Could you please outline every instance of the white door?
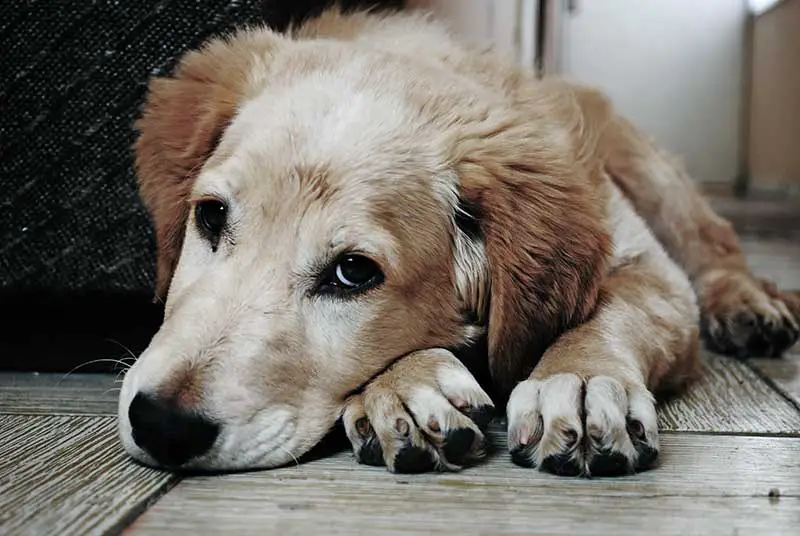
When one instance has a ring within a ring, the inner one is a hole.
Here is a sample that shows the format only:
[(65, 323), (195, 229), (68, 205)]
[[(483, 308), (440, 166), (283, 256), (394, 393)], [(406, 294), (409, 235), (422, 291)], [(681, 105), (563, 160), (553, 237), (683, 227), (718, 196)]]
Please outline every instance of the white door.
[(732, 182), (739, 171), (741, 120), (743, 96), (743, 65), (747, 0), (550, 0), (560, 3), (562, 11), (557, 69), (569, 77), (598, 86), (609, 94), (620, 111), (669, 150), (680, 156), (695, 179), (706, 182)]

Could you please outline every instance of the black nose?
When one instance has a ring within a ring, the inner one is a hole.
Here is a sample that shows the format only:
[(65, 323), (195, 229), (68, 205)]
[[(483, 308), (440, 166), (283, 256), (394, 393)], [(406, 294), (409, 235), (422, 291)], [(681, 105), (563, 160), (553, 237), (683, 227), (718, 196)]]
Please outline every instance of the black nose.
[(198, 414), (187, 411), (179, 407), (174, 399), (165, 399), (139, 392), (134, 398), (129, 408), (129, 418), (132, 428), (132, 436), (137, 445), (146, 451), (162, 466), (176, 467), (206, 452), (213, 444), (219, 432), (219, 426)]

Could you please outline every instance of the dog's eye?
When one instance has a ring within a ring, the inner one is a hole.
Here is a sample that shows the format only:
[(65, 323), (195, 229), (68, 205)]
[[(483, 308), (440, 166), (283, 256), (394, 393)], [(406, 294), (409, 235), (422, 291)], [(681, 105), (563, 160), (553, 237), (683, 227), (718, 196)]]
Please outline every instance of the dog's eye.
[(368, 283), (374, 278), (379, 271), (377, 265), (371, 260), (365, 257), (356, 255), (348, 255), (336, 264), (335, 277), (337, 284), (347, 288), (355, 288)]
[(319, 290), (324, 293), (350, 293), (364, 291), (374, 287), (382, 282), (384, 276), (377, 263), (362, 255), (349, 254), (340, 258), (329, 268)]
[(227, 208), (225, 204), (218, 200), (209, 199), (201, 201), (196, 205), (196, 220), (202, 232), (213, 239), (218, 238), (225, 226), (227, 219)]

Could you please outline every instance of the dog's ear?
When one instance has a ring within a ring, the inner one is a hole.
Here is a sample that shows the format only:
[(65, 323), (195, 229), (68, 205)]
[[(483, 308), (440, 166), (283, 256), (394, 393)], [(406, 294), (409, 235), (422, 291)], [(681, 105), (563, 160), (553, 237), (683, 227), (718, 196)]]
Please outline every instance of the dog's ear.
[[(470, 128), (460, 142), (456, 167), (460, 178), (462, 201), (473, 208), (474, 218), (479, 222), (480, 240), (488, 267), (489, 298), (487, 307), (489, 368), (499, 394), (506, 393), (529, 374), (543, 352), (560, 334), (586, 320), (596, 308), (601, 280), (610, 251), (611, 242), (604, 223), (601, 160), (596, 152), (597, 143), (607, 110), (586, 95), (544, 91), (524, 109), (537, 110), (538, 116), (489, 117)], [(469, 233), (463, 233), (460, 240), (469, 240)]]
[(269, 33), (244, 32), (231, 38), (213, 40), (200, 50), (187, 53), (180, 61), (172, 76), (151, 79), (141, 117), (136, 123), (139, 134), (135, 147), (135, 159), (140, 195), (153, 221), (158, 249), (156, 298), (165, 298), (181, 251), (185, 226), (189, 213), (188, 197), (196, 177), (205, 162), (212, 153), (256, 76), (252, 63), (259, 60), (261, 67), (274, 51), (277, 37)]

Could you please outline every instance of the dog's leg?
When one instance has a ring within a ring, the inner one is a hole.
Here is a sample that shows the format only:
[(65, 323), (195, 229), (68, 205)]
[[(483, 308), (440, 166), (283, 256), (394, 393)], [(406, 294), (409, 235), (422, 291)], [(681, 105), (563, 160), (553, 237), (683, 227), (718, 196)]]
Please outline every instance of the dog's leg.
[(545, 353), (529, 378), (516, 386), (508, 401), (509, 445), (514, 462), (562, 475), (618, 475), (645, 469), (653, 464), (658, 454), (658, 432), (653, 392), (667, 383), (678, 382), (695, 374), (698, 361), (698, 313), (696, 298), (686, 275), (668, 256), (646, 225), (616, 189), (611, 204), (615, 246), (615, 262), (603, 283), (601, 304), (590, 320), (561, 336)]
[(482, 458), (485, 453), (485, 430), (494, 414), (494, 404), (463, 364), (449, 351), (442, 349), (431, 349), (413, 353), (404, 357), (368, 384), (361, 393), (352, 396), (346, 403), (342, 418), (346, 433), (352, 445), (357, 462), (370, 465), (386, 465), (391, 472), (412, 473), (434, 470), (453, 470)]
[(607, 168), (614, 181), (632, 203), (638, 214), (645, 219), (671, 256), (688, 272), (699, 298), (701, 309), (701, 326), (704, 337), (711, 348), (719, 352), (740, 357), (752, 355), (779, 355), (798, 340), (800, 319), (800, 300), (797, 296), (780, 293), (772, 283), (758, 279), (751, 273), (740, 247), (738, 238), (730, 223), (716, 214), (681, 167), (623, 119), (618, 119), (608, 130), (603, 142), (608, 155)]

